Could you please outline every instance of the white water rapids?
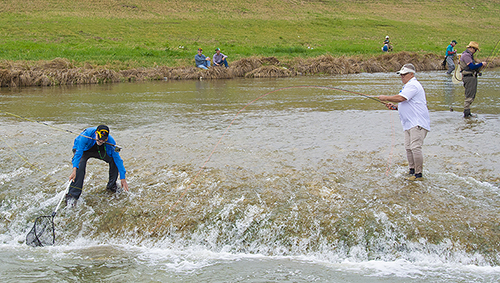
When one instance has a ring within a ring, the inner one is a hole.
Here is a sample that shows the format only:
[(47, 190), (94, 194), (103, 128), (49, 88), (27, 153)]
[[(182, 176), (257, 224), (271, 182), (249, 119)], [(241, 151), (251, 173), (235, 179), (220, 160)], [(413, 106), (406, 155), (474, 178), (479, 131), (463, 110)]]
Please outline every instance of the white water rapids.
[[(60, 198), (71, 169), (71, 149), (75, 135), (4, 114), (0, 115), (0, 199), (0, 276), (7, 282), (106, 282), (110, 281), (161, 282), (494, 282), (500, 281), (500, 205), (500, 167), (498, 163), (500, 136), (500, 71), (489, 71), (479, 78), (478, 95), (472, 107), (478, 119), (462, 119), (463, 86), (454, 84), (441, 71), (416, 74), (427, 92), (432, 128), (424, 143), (424, 182), (410, 183), (402, 179), (407, 170), (402, 129), (396, 111), (389, 111), (383, 105), (357, 95), (325, 89), (296, 88), (273, 93), (257, 101), (240, 114), (205, 167), (185, 195), (181, 197), (236, 113), (250, 101), (277, 88), (304, 85), (332, 86), (372, 95), (398, 93), (402, 81), (394, 74), (363, 74), (327, 77), (305, 77), (265, 80), (187, 81), (0, 90), (1, 110), (75, 132), (103, 123), (110, 126), (111, 134), (123, 149), (121, 155), (126, 166), (130, 192), (113, 195), (106, 192), (107, 166), (96, 160), (90, 160), (81, 200), (75, 209), (62, 207), (56, 217), (56, 246), (32, 249), (23, 242), (37, 215), (50, 215)], [(152, 229), (167, 214), (166, 219), (151, 236)]]

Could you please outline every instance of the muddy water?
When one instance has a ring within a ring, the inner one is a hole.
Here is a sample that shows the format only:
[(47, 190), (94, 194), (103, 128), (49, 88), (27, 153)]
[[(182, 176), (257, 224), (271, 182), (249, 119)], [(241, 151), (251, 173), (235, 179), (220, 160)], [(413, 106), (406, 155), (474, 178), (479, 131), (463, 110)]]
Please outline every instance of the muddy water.
[[(306, 77), (266, 80), (191, 81), (45, 88), (1, 89), (0, 95), (1, 110), (23, 116), (26, 120), (1, 113), (0, 128), (0, 201), (0, 274), (8, 281), (32, 282), (46, 278), (59, 281), (216, 282), (420, 282), (439, 281), (495, 282), (500, 279), (499, 172), (497, 145), (500, 141), (500, 74), (499, 70), (487, 72), (480, 78), (478, 96), (471, 109), (479, 115), (477, 119), (462, 119), (463, 88), (440, 72), (419, 73), (418, 77), (427, 93), (432, 129), (424, 144), (424, 183), (407, 183), (403, 178), (407, 171), (402, 132), (397, 113), (372, 100), (345, 92), (311, 87), (287, 88), (293, 86), (330, 86), (372, 95), (397, 93), (401, 87), (401, 80), (394, 74), (363, 74), (328, 77)], [(123, 148), (121, 154), (126, 166), (130, 192), (112, 195), (105, 192), (107, 167), (98, 161), (90, 160), (83, 195), (75, 209), (62, 207), (55, 218), (57, 238), (55, 247), (29, 248), (22, 242), (36, 216), (50, 214), (58, 203), (70, 171), (71, 147), (75, 135), (58, 129), (76, 132), (101, 123), (109, 124), (112, 135)], [(269, 93), (243, 110), (231, 124), (236, 114), (250, 102)], [(217, 144), (217, 148), (204, 167), (205, 162)]]

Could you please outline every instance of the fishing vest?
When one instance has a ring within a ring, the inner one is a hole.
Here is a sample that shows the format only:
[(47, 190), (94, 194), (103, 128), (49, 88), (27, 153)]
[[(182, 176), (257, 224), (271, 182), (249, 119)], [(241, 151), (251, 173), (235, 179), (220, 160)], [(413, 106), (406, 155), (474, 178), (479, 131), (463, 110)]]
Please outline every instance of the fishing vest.
[[(460, 59), (460, 66), (462, 75), (476, 75), (478, 71), (479, 70), (471, 70), (468, 65), (464, 61)], [(472, 58), (474, 64), (475, 64), (475, 60), (474, 59), (473, 54), (471, 54), (471, 58)], [(466, 50), (464, 53), (467, 52)], [(462, 56), (463, 58), (463, 53)]]

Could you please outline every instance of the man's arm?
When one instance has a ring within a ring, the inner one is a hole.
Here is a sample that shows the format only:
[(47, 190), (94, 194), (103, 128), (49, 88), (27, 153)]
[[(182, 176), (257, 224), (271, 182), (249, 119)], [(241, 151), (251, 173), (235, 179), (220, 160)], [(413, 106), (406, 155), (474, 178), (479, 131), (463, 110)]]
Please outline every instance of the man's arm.
[(398, 95), (389, 96), (385, 95), (381, 95), (377, 98), (382, 101), (385, 101), (397, 103), (402, 102), (407, 100), (406, 98), (398, 94)]

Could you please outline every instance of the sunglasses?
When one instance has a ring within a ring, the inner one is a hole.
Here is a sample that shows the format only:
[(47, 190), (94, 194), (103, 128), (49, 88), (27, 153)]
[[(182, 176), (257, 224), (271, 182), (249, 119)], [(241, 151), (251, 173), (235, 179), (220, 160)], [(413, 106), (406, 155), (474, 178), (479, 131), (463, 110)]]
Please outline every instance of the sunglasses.
[(98, 136), (98, 140), (107, 141), (108, 137), (109, 131), (108, 131), (104, 129), (97, 131), (96, 132)]

